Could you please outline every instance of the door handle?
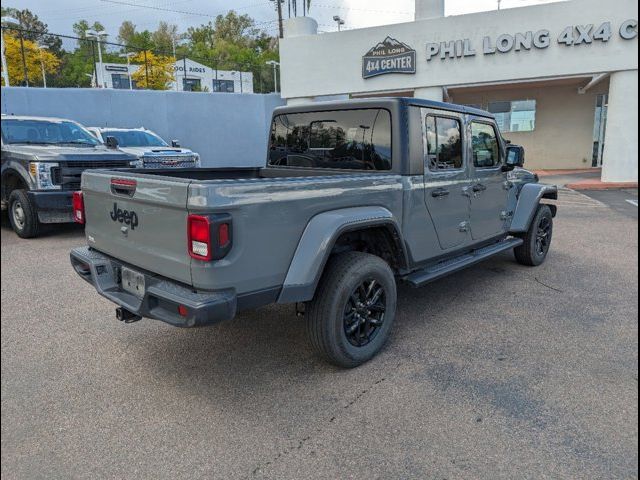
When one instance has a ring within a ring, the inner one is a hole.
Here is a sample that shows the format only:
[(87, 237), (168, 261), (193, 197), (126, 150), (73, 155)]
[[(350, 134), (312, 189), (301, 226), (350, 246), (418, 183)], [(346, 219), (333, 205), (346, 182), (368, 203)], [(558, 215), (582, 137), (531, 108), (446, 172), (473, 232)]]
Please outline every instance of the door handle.
[(473, 192), (479, 192), (487, 190), (487, 188), (485, 185), (481, 184), (477, 184), (472, 187)]
[(441, 188), (442, 189), (437, 189), (432, 191), (431, 194), (431, 196), (435, 198), (439, 198), (444, 197), (450, 194), (449, 190), (448, 190)]

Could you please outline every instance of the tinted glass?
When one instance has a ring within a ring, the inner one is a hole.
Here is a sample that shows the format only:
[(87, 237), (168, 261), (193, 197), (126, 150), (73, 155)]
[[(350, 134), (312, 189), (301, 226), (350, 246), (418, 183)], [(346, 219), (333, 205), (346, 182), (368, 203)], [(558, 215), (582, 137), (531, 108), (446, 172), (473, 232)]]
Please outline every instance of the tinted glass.
[(154, 147), (161, 147), (168, 146), (166, 142), (160, 138), (147, 132), (139, 130), (106, 130), (102, 132), (102, 137), (106, 140), (107, 135), (115, 137), (120, 147), (143, 147), (147, 146)]
[(68, 121), (24, 120), (3, 118), (1, 124), (2, 138), (4, 143), (11, 144), (15, 143), (38, 144), (73, 144), (94, 146), (101, 143), (85, 129), (78, 124)]
[(390, 170), (392, 165), (391, 152), (391, 117), (388, 111), (380, 109), (364, 109), (358, 110), (319, 112), (281, 115), (275, 117), (271, 131), (269, 155), (269, 165), (276, 166), (369, 170)]
[(500, 156), (499, 145), (496, 133), (494, 129), (491, 125), (476, 122), (472, 122), (471, 126), (472, 138), (472, 149), (474, 165), (480, 168), (494, 167), (500, 164)]
[(201, 91), (201, 81), (198, 79), (183, 78), (183, 90), (186, 91)]
[(488, 111), (494, 113), (498, 126), (502, 132), (526, 132), (535, 130), (536, 104), (536, 100), (523, 100), (519, 101), (504, 101), (492, 102), (488, 104)]
[(434, 171), (461, 169), (463, 165), (461, 129), (459, 120), (442, 117), (427, 116), (425, 120), (426, 124), (427, 162), (429, 170)]
[(213, 79), (213, 92), (217, 92), (234, 93), (234, 80), (217, 80)]
[(124, 74), (111, 74), (112, 80), (112, 84), (114, 89), (128, 89), (130, 88), (129, 79), (128, 75)]

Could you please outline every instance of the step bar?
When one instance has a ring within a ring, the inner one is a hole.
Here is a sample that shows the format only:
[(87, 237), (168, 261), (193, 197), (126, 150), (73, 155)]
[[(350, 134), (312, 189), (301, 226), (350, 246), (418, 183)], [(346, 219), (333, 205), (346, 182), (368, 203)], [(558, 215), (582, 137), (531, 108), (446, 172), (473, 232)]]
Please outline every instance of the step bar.
[(499, 242), (470, 252), (454, 258), (447, 260), (412, 273), (402, 279), (414, 287), (420, 287), (470, 266), (483, 261), (499, 253), (510, 250), (523, 244), (523, 240), (519, 238), (509, 238)]

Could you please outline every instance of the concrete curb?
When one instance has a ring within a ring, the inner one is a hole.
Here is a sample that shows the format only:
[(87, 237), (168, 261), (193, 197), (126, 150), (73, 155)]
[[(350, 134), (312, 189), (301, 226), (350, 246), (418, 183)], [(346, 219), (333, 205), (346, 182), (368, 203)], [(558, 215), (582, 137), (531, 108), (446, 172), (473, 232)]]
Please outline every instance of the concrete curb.
[(575, 174), (594, 173), (601, 173), (602, 169), (600, 168), (587, 168), (585, 169), (567, 169), (547, 170), (549, 169), (534, 170), (534, 172), (540, 176), (568, 175)]
[(573, 183), (566, 184), (565, 187), (574, 190), (606, 190), (629, 189), (638, 189), (638, 182), (610, 182), (606, 183), (599, 180), (586, 180)]

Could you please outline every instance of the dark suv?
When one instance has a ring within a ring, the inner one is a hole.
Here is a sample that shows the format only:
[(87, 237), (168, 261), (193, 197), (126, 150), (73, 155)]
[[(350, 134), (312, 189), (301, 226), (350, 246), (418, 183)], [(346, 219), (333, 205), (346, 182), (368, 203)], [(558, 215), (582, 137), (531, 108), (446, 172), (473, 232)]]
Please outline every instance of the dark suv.
[(79, 189), (81, 175), (84, 170), (96, 168), (126, 168), (132, 166), (136, 158), (120, 151), (108, 148), (78, 123), (68, 120), (53, 118), (1, 115), (1, 191), (2, 209), (8, 209), (10, 222), (14, 230), (20, 237), (27, 238), (38, 236), (41, 224), (73, 222), (72, 192)]

